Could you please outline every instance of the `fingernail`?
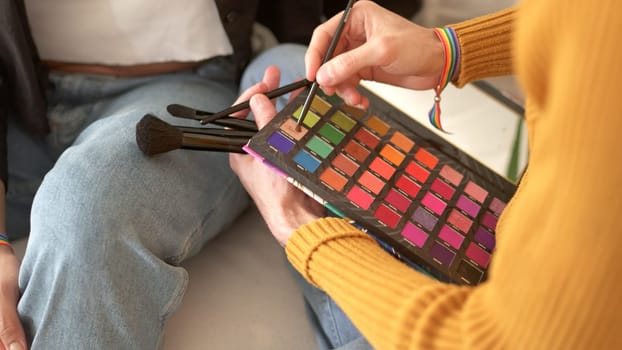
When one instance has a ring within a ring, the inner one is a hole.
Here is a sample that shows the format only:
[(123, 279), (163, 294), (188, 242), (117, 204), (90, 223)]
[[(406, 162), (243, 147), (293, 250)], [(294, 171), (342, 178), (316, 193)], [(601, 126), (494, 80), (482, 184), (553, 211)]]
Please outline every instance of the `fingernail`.
[(23, 346), (19, 343), (12, 343), (11, 345), (10, 343), (8, 350), (25, 350)]

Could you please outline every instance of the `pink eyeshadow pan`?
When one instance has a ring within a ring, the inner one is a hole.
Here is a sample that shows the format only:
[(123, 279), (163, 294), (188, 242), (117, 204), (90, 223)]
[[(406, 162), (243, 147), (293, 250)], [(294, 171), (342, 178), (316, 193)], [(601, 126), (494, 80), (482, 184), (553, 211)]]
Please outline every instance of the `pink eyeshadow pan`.
[(481, 203), (483, 203), (486, 198), (488, 194), (488, 192), (476, 184), (471, 181), (469, 181), (466, 186), (464, 190), (464, 192)]

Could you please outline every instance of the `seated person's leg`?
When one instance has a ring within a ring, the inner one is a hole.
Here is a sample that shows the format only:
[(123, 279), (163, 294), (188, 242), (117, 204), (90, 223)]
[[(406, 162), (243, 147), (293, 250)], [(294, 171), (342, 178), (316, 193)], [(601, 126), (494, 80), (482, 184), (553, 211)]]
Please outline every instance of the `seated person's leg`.
[[(95, 96), (93, 89), (102, 94), (89, 116), (99, 119), (84, 130), (72, 146), (65, 151), (45, 178), (35, 198), (32, 210), (31, 233), (20, 276), (20, 284), (23, 294), (19, 304), (19, 311), (34, 349), (156, 349), (160, 343), (163, 324), (179, 303), (187, 285), (188, 273), (178, 266), (179, 262), (197, 252), (204, 243), (230, 224), (248, 206), (248, 197), (230, 169), (226, 153), (179, 150), (151, 157), (142, 154), (135, 141), (135, 124), (146, 113), (152, 113), (171, 123), (199, 126), (196, 122), (167, 117), (166, 106), (170, 103), (179, 103), (198, 108), (216, 111), (230, 105), (238, 94), (234, 84), (222, 85), (189, 73), (149, 79), (98, 80), (81, 87), (74, 95), (82, 92)], [(113, 93), (121, 84), (132, 87), (121, 92)]]
[[(321, 349), (371, 349), (370, 345), (365, 340), (343, 312), (327, 294), (309, 284), (297, 271), (292, 270), (301, 286), (309, 314), (309, 318), (315, 332), (318, 344)], [(256, 83), (261, 81), (265, 68), (273, 64), (281, 69), (281, 86), (286, 84), (304, 78), (304, 55), (307, 47), (301, 45), (285, 44), (268, 50), (256, 58), (247, 69), (243, 77), (241, 85), (242, 91)], [(277, 99), (277, 111), (283, 108), (287, 101), (288, 95)]]

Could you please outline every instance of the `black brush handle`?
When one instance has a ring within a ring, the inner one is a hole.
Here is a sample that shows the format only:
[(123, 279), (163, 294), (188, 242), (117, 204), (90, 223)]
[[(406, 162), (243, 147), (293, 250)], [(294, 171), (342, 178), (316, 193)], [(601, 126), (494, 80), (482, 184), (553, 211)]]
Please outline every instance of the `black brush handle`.
[[(201, 124), (206, 124), (227, 116), (233, 113), (247, 109), (250, 107), (250, 99), (243, 102), (233, 106), (227, 108), (219, 112), (213, 114), (201, 120)], [(299, 81), (285, 85), (276, 89), (270, 91), (264, 94), (270, 99), (272, 99), (283, 95), (296, 90), (307, 86), (312, 83), (306, 79), (304, 79)]]

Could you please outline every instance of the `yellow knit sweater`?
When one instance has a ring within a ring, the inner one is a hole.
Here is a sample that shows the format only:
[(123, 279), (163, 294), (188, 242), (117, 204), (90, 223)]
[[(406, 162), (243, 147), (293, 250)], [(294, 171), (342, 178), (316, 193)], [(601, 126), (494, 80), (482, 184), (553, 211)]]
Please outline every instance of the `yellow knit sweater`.
[(527, 96), (526, 117), (529, 133), (529, 168), (516, 194), (502, 215), (497, 230), (497, 245), (486, 282), (476, 287), (448, 285), (424, 276), (385, 253), (372, 239), (340, 219), (322, 219), (299, 228), (288, 242), (286, 249), (290, 261), (307, 279), (331, 295), (376, 349), (622, 349), (622, 282), (617, 275), (622, 247), (622, 226), (616, 218), (622, 213), (620, 154), (616, 151), (622, 139), (622, 97), (618, 85), (622, 80), (622, 47), (619, 31), (622, 20), (622, 1), (528, 0), (518, 7), (455, 25), (462, 50), (461, 71), (456, 83), (460, 86), (475, 79), (512, 72), (517, 75)]

